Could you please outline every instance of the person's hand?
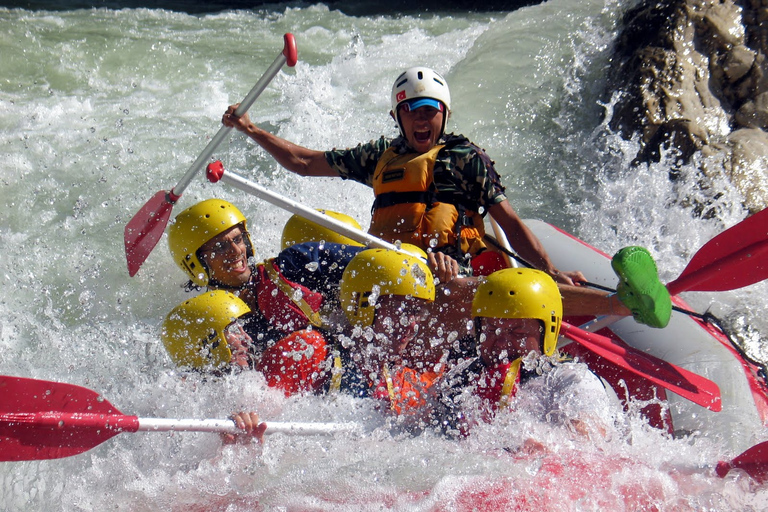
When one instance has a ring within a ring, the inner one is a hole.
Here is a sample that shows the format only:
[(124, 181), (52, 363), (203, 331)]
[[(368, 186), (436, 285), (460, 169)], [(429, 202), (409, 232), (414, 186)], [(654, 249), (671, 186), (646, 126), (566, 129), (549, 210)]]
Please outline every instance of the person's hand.
[(246, 132), (251, 122), (247, 112), (239, 117), (235, 116), (235, 112), (239, 105), (240, 104), (235, 104), (228, 107), (222, 118), (222, 123), (226, 126), (234, 128), (242, 132)]
[(232, 415), (231, 419), (235, 422), (235, 426), (243, 432), (235, 434), (221, 434), (222, 440), (225, 444), (244, 443), (250, 443), (255, 438), (259, 443), (263, 443), (263, 437), (267, 427), (266, 423), (259, 423), (258, 415), (254, 412), (240, 412)]
[(579, 286), (582, 283), (588, 282), (586, 278), (581, 271), (567, 271), (563, 272), (561, 271), (556, 270), (548, 272), (557, 283), (564, 284)]
[(432, 269), (434, 276), (442, 283), (446, 283), (450, 282), (459, 275), (459, 266), (457, 261), (443, 253), (439, 252), (430, 252), (428, 255), (428, 266)]

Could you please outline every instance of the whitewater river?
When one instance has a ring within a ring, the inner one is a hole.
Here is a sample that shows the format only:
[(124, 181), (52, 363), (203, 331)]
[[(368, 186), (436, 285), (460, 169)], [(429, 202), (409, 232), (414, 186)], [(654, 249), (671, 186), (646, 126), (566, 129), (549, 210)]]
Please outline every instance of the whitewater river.
[[(285, 397), (266, 388), (260, 375), (243, 375), (214, 383), (180, 379), (161, 347), (157, 328), (168, 311), (188, 296), (163, 239), (134, 278), (128, 277), (123, 244), (123, 226), (152, 195), (175, 185), (217, 131), (224, 108), (242, 98), (280, 52), (284, 32), (295, 34), (300, 63), (280, 73), (251, 109), (253, 119), (284, 137), (315, 149), (345, 147), (396, 131), (388, 114), (393, 77), (408, 66), (425, 64), (447, 75), (454, 100), (449, 130), (466, 134), (494, 157), (512, 203), (524, 218), (539, 218), (565, 229), (610, 254), (625, 245), (644, 245), (654, 253), (664, 281), (677, 278), (695, 251), (716, 234), (745, 218), (738, 193), (729, 183), (715, 183), (722, 191), (707, 220), (693, 215), (690, 197), (706, 199), (687, 168), (676, 183), (668, 181), (668, 164), (630, 169), (636, 146), (609, 132), (610, 96), (602, 95), (610, 48), (625, 1), (610, 0), (555, 0), (509, 13), (350, 17), (321, 5), (200, 15), (146, 9), (40, 12), (0, 9), (0, 366), (0, 373), (78, 384), (99, 392), (124, 413), (153, 417), (218, 418), (242, 408), (258, 410), (264, 418), (285, 421), (359, 421), (366, 433), (332, 439), (307, 436), (272, 436), (263, 447), (223, 447), (215, 434), (123, 434), (81, 455), (61, 460), (0, 464), (0, 509), (5, 511), (306, 510), (499, 510), (503, 507), (537, 510), (705, 510), (766, 509), (768, 493), (735, 474), (724, 480), (714, 476), (710, 464), (733, 455), (722, 436), (673, 441), (650, 429), (631, 412), (608, 438), (593, 444), (520, 416), (505, 415), (461, 443), (430, 436), (393, 438), (374, 403), (343, 397)], [(227, 167), (308, 206), (345, 211), (365, 226), (370, 218), (370, 189), (338, 180), (308, 180), (290, 175), (237, 133), (215, 153)], [(766, 284), (735, 291), (684, 295), (693, 308), (721, 316), (755, 359), (767, 360)], [(287, 213), (258, 199), (200, 177), (192, 182), (174, 212), (212, 196), (233, 201), (246, 213), (259, 259), (276, 254)], [(548, 456), (527, 457), (504, 450), (520, 446), (524, 433), (547, 446)]]

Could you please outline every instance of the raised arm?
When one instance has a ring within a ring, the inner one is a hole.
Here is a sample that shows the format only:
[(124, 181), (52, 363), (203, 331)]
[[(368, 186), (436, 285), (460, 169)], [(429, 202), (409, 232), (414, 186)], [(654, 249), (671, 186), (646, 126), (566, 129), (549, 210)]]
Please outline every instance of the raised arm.
[(222, 118), (222, 123), (226, 126), (232, 127), (246, 134), (270, 154), (283, 167), (290, 171), (303, 176), (338, 177), (338, 173), (328, 165), (323, 152), (309, 149), (290, 142), (260, 128), (252, 123), (247, 113), (239, 118), (233, 115), (238, 105), (236, 104), (229, 107)]

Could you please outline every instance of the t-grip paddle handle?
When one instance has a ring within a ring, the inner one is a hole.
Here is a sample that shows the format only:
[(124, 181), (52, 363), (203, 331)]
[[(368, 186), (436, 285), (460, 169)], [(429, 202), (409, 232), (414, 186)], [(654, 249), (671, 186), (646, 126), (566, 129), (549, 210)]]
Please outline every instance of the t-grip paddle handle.
[[(235, 110), (234, 115), (239, 117), (245, 114), (271, 81), (285, 64), (292, 68), (297, 62), (297, 49), (294, 36), (287, 32), (284, 36), (284, 46), (283, 50)], [(179, 198), (197, 173), (211, 157), (220, 144), (228, 135), (232, 128), (227, 126), (222, 126), (184, 176), (169, 193), (169, 197)]]

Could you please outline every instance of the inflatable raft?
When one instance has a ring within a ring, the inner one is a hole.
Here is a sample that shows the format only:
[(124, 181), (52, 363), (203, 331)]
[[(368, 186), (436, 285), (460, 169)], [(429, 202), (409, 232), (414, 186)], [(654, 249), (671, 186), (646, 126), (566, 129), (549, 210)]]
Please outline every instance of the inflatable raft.
[[(747, 358), (719, 328), (687, 314), (674, 311), (669, 325), (663, 329), (655, 329), (637, 323), (630, 316), (596, 332), (711, 380), (719, 387), (721, 399), (719, 412), (695, 404), (573, 343), (563, 350), (581, 359), (610, 384), (620, 397), (633, 399), (638, 403), (645, 402), (642, 411), (652, 425), (680, 436), (689, 434), (718, 437), (733, 450), (740, 452), (754, 445), (759, 434), (768, 423), (768, 386), (764, 369)], [(672, 287), (679, 290), (734, 289), (768, 279), (768, 210), (763, 210), (720, 234), (699, 250), (687, 268), (691, 267), (699, 254), (704, 254), (697, 267), (716, 267), (721, 272), (692, 272), (677, 279)], [(560, 268), (581, 270), (590, 284), (615, 288), (618, 280), (610, 265), (610, 256), (555, 227), (539, 220), (527, 220), (526, 223), (540, 240), (556, 266)], [(207, 177), (213, 183), (221, 181), (360, 242), (375, 247), (396, 248), (352, 226), (268, 190), (225, 169), (219, 161), (208, 165)], [(595, 318), (566, 318), (568, 323), (578, 326)], [(680, 297), (674, 296), (673, 304), (685, 310), (691, 310)], [(713, 282), (725, 280), (730, 284), (727, 288), (707, 288)], [(739, 262), (744, 262), (753, 271), (745, 273)], [(696, 284), (695, 277), (708, 275)], [(728, 264), (716, 266), (716, 262)]]
[[(638, 323), (630, 317), (624, 318), (597, 332), (709, 379), (719, 386), (722, 402), (722, 411), (715, 412), (695, 404), (597, 356), (575, 343), (564, 345), (563, 351), (586, 362), (593, 370), (610, 383), (620, 397), (650, 402), (643, 409), (651, 424), (677, 435), (719, 436), (733, 450), (742, 451), (761, 439), (755, 437), (768, 423), (768, 386), (763, 368), (749, 360), (718, 327), (695, 316), (674, 310), (669, 325), (663, 329), (654, 329)], [(539, 220), (525, 220), (526, 224), (541, 241), (557, 268), (582, 270), (589, 283), (612, 288), (617, 286), (618, 280), (610, 265), (610, 256), (555, 227)], [(573, 325), (583, 325), (594, 319), (585, 317), (564, 319)], [(691, 309), (680, 297), (674, 296), (673, 305), (685, 310)], [(562, 337), (563, 345), (569, 341)]]

